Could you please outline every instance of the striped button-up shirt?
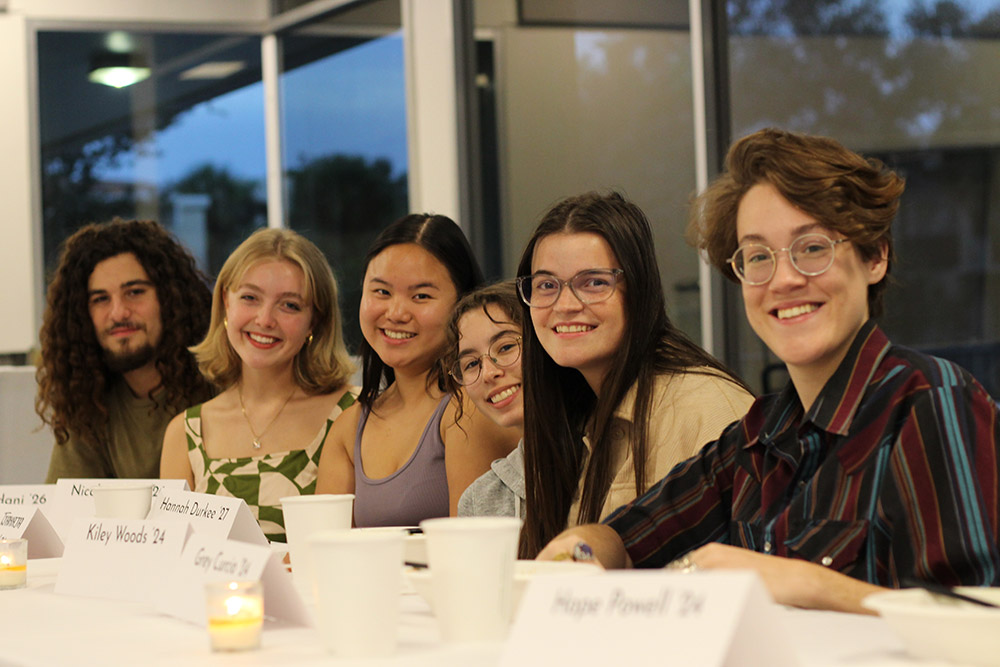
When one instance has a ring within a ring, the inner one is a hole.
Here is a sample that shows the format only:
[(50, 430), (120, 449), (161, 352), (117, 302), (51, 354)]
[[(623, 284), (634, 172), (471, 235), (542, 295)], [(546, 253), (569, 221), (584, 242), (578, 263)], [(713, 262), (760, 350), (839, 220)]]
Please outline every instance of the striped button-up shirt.
[(871, 320), (863, 326), (842, 363), (805, 414), (793, 386), (757, 400), (746, 415), (631, 504), (620, 508), (604, 521), (619, 533), (636, 567), (658, 567), (708, 542), (723, 542), (760, 552), (812, 561), (873, 584), (896, 587), (906, 578), (972, 585), (1000, 584), (998, 553), (1000, 502), (1000, 423), (996, 404), (973, 377), (953, 363), (893, 345)]

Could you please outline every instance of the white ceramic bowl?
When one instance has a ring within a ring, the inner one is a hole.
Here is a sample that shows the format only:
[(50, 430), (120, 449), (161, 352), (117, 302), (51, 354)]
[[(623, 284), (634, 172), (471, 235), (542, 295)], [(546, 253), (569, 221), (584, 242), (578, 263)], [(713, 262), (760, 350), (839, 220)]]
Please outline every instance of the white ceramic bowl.
[[(592, 563), (568, 561), (550, 561), (518, 560), (515, 564), (512, 597), (512, 608), (515, 614), (519, 608), (521, 599), (529, 581), (540, 576), (587, 575), (594, 575), (602, 573), (604, 568)], [(429, 568), (420, 569), (408, 568), (406, 573), (409, 581), (415, 591), (433, 608), (433, 601), (432, 574)]]
[[(919, 658), (952, 661), (970, 665), (994, 667), (1000, 666), (1000, 610), (933, 595), (921, 589), (914, 588), (877, 593), (866, 597), (862, 605), (879, 613), (900, 638), (910, 653)], [(956, 591), (1000, 605), (1000, 588), (960, 587)]]

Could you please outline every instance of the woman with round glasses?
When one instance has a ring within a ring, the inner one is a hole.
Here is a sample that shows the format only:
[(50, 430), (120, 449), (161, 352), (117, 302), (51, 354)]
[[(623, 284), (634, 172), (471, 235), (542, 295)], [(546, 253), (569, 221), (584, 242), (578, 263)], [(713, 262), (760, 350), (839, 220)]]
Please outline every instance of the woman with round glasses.
[[(449, 373), (479, 411), (499, 425), (523, 434), (524, 412), (521, 365), (521, 347), (524, 319), (514, 281), (506, 281), (478, 289), (462, 298), (455, 307), (448, 328), (451, 357)], [(464, 491), (458, 503), (458, 516), (524, 516), (525, 488), (522, 442), (506, 457), (494, 460), (490, 469)]]
[(948, 585), (1000, 585), (1000, 415), (991, 397), (971, 375), (952, 363), (892, 344), (876, 324), (892, 259), (891, 225), (904, 187), (903, 179), (876, 160), (865, 159), (833, 140), (767, 128), (740, 140), (728, 152), (725, 173), (698, 198), (691, 212), (691, 229), (713, 265), (741, 284), (746, 315), (755, 332), (787, 367), (791, 381), (779, 392), (758, 399), (744, 417), (635, 501), (598, 525), (576, 527), (553, 540), (540, 557), (551, 558), (581, 550), (582, 542), (605, 567), (674, 567), (678, 569), (755, 569), (779, 604), (864, 613), (863, 599), (872, 593), (922, 580)]
[(744, 414), (753, 399), (747, 389), (718, 362), (679, 331), (668, 319), (650, 226), (642, 210), (618, 194), (590, 193), (562, 200), (546, 213), (527, 245), (518, 268), (517, 285), (532, 325), (523, 332), (524, 426), (527, 513), (521, 541), (521, 556), (532, 557), (566, 526), (596, 521), (642, 493), (654, 482)]

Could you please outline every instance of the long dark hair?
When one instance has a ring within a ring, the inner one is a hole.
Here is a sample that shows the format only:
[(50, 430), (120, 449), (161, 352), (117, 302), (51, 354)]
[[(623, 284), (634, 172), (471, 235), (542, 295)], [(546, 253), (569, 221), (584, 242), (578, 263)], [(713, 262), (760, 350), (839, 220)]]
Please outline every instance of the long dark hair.
[(35, 407), (42, 420), (51, 426), (57, 442), (63, 444), (73, 435), (94, 448), (107, 438), (108, 414), (106, 392), (116, 376), (106, 365), (89, 311), (88, 280), (97, 263), (124, 253), (132, 253), (143, 267), (156, 289), (162, 324), (162, 335), (156, 347), (154, 361), (161, 378), (162, 395), (153, 400), (177, 412), (211, 397), (215, 391), (198, 370), (194, 357), (187, 348), (201, 340), (207, 331), (211, 306), (211, 295), (205, 276), (197, 269), (194, 259), (172, 235), (155, 222), (117, 219), (109, 223), (90, 224), (80, 228), (64, 242), (60, 260), (48, 289), (46, 309), (40, 334), (41, 356), (36, 373), (38, 392)]
[[(554, 233), (595, 233), (606, 241), (625, 271), (623, 295), (625, 316), (625, 332), (597, 396), (576, 369), (558, 366), (541, 345), (532, 326), (525, 326), (522, 364), (525, 424), (526, 517), (520, 540), (521, 557), (532, 557), (564, 528), (582, 472), (584, 480), (578, 522), (597, 522), (612, 481), (610, 429), (615, 410), (633, 384), (638, 384), (629, 440), (632, 453), (637, 496), (647, 489), (647, 433), (654, 381), (660, 375), (693, 371), (717, 374), (745, 387), (726, 368), (676, 328), (668, 318), (650, 225), (642, 210), (616, 192), (605, 195), (593, 192), (565, 199), (547, 211), (525, 248), (518, 269), (518, 276), (530, 275), (534, 249), (541, 239)], [(590, 421), (591, 453), (585, 470), (582, 437)], [(531, 316), (527, 306), (522, 304), (527, 322)]]
[[(396, 221), (383, 230), (375, 240), (364, 258), (364, 274), (372, 260), (388, 247), (401, 244), (416, 244), (430, 253), (446, 268), (460, 298), (483, 282), (483, 275), (465, 236), (457, 224), (446, 216), (423, 213), (408, 215)], [(395, 378), (393, 369), (385, 365), (366, 340), (362, 339), (360, 350), (362, 361), (362, 391), (358, 400), (369, 409), (384, 389), (393, 383)], [(451, 391), (452, 385), (442, 360), (447, 352), (443, 347), (439, 360), (428, 375), (428, 382), (436, 382), (441, 391)]]

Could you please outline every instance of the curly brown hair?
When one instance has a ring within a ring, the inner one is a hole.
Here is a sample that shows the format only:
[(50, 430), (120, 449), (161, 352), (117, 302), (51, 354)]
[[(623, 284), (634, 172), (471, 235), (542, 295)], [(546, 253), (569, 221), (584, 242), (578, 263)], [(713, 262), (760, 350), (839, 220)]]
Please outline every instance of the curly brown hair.
[(61, 255), (47, 292), (47, 305), (40, 334), (41, 353), (36, 373), (38, 392), (35, 403), (36, 412), (53, 430), (57, 443), (64, 444), (72, 434), (90, 446), (96, 446), (106, 438), (108, 422), (107, 391), (116, 374), (106, 366), (88, 306), (88, 280), (98, 262), (124, 253), (132, 253), (142, 265), (156, 289), (162, 322), (162, 335), (154, 353), (154, 362), (162, 380), (163, 396), (156, 399), (177, 412), (212, 397), (212, 387), (199, 372), (193, 356), (187, 348), (201, 340), (208, 328), (211, 299), (206, 277), (197, 269), (194, 259), (175, 238), (154, 221), (117, 220), (83, 226), (64, 242)]
[[(894, 260), (891, 228), (905, 185), (905, 180), (876, 159), (862, 157), (831, 138), (800, 134), (768, 127), (733, 143), (727, 155), (724, 171), (694, 202), (689, 215), (688, 239), (697, 247), (705, 251), (710, 262), (732, 281), (738, 281), (727, 261), (738, 247), (736, 218), (740, 203), (749, 189), (760, 183), (770, 183), (789, 202), (825, 226), (849, 239), (865, 261), (880, 257), (884, 248), (887, 258), (887, 278)], [(884, 292), (889, 280), (884, 279), (868, 288), (869, 316), (876, 317), (882, 313)]]

